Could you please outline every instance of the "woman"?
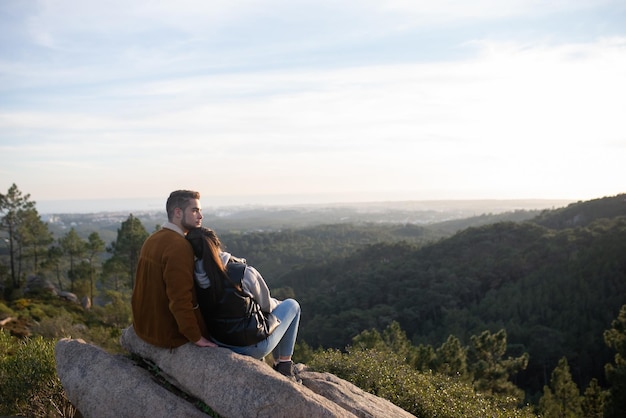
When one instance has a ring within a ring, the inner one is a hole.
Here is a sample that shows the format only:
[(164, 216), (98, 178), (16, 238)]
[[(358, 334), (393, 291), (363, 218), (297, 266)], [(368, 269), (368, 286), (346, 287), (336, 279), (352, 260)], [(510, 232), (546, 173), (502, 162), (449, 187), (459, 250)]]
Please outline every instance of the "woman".
[(271, 297), (269, 289), (263, 278), (255, 268), (245, 264), (245, 260), (236, 258), (221, 249), (221, 243), (215, 232), (207, 228), (197, 228), (189, 231), (185, 237), (191, 243), (196, 259), (194, 273), (200, 308), (211, 335), (211, 339), (220, 346), (228, 348), (237, 353), (261, 359), (272, 352), (274, 360), (274, 368), (282, 374), (294, 379), (292, 358), (300, 320), (300, 307), (297, 301), (290, 299), (280, 301)]

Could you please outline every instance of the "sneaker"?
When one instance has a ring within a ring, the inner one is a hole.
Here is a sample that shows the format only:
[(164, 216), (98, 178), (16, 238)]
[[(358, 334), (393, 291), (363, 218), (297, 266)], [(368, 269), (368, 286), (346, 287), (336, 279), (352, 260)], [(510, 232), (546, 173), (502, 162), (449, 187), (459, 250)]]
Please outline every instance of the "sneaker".
[(274, 369), (283, 375), (289, 377), (294, 377), (293, 368), (293, 363), (290, 359), (289, 361), (284, 361), (278, 362), (275, 366), (274, 364)]
[[(273, 366), (274, 370), (275, 370), (291, 380), (296, 382), (302, 384), (302, 380), (299, 375), (299, 371), (296, 367), (292, 361), (284, 361), (280, 362)], [(301, 366), (303, 365), (298, 365)]]

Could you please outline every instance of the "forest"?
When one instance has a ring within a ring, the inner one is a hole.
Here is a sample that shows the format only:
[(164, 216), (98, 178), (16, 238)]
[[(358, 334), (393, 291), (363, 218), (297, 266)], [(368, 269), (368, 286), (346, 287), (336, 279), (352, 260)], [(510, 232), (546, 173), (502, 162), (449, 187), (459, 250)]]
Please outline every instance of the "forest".
[[(341, 365), (345, 363), (361, 367), (387, 350), (421, 378), (430, 372), (469, 384), (475, 391), (510, 396), (542, 416), (621, 416), (626, 406), (626, 311), (621, 311), (626, 302), (626, 195), (621, 194), (542, 211), (513, 211), (431, 223), (373, 222), (367, 219), (261, 229), (207, 217), (204, 225), (216, 229), (227, 251), (244, 258), (261, 272), (276, 298), (296, 297), (303, 309), (298, 342), (300, 360), (357, 382), (359, 374)], [(0, 318), (20, 315), (16, 303), (27, 304), (47, 286), (74, 296), (89, 309), (92, 341), (114, 351), (109, 326), (121, 328), (130, 323), (128, 302), (137, 258), (144, 239), (159, 226), (154, 217), (131, 214), (104, 227), (67, 218), (62, 224), (42, 221), (33, 202), (14, 185), (0, 200), (1, 235), (6, 246), (0, 249), (0, 277), (1, 281)], [(33, 316), (32, 311), (21, 320), (8, 322), (3, 327), (19, 338), (36, 335), (33, 319), (39, 324), (59, 323), (59, 319), (44, 321), (45, 312)], [(562, 392), (564, 386), (574, 394), (568, 401)]]
[[(561, 356), (568, 359), (575, 381), (583, 388), (594, 376), (604, 383), (604, 365), (611, 360), (612, 354), (601, 337), (626, 301), (626, 199), (624, 195), (580, 203), (556, 210), (546, 211), (524, 222), (499, 221), (491, 224), (467, 228), (449, 237), (431, 242), (430, 228), (405, 226), (387, 229), (389, 236), (380, 242), (350, 252), (344, 245), (325, 241), (334, 235), (357, 246), (361, 239), (373, 241), (358, 235), (368, 229), (343, 226), (325, 226), (296, 232), (271, 235), (238, 237), (225, 234), (223, 239), (234, 254), (246, 254), (250, 263), (259, 265), (261, 271), (279, 271), (273, 263), (285, 263), (283, 272), (268, 280), (275, 289), (297, 297), (303, 308), (301, 338), (313, 346), (344, 347), (363, 329), (383, 329), (396, 320), (414, 344), (440, 345), (452, 334), (467, 345), (470, 337), (484, 331), (506, 329), (510, 353), (519, 354), (526, 352), (530, 355), (528, 368), (517, 376), (516, 383), (530, 394), (540, 393)], [(308, 260), (288, 248), (304, 248), (294, 245), (294, 241), (309, 242), (308, 251), (322, 255), (322, 259)], [(270, 254), (281, 254), (280, 259), (271, 258)], [(402, 234), (407, 240), (397, 240)], [(311, 236), (319, 232), (317, 240)]]

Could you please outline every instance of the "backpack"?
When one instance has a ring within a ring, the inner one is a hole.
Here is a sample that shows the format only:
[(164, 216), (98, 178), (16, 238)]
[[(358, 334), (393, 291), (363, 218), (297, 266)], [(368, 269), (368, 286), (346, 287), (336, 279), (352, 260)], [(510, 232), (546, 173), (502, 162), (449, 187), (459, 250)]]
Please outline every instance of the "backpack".
[[(230, 280), (223, 279), (223, 293), (215, 298), (215, 306), (210, 307), (211, 314), (204, 318), (212, 337), (222, 343), (234, 346), (248, 346), (253, 345), (267, 338), (275, 329), (281, 321), (271, 313), (262, 312), (259, 304), (251, 297), (233, 285), (238, 283), (240, 289), (247, 265), (239, 260), (230, 259), (226, 267), (227, 273)], [(204, 302), (206, 298), (201, 298), (200, 303)]]

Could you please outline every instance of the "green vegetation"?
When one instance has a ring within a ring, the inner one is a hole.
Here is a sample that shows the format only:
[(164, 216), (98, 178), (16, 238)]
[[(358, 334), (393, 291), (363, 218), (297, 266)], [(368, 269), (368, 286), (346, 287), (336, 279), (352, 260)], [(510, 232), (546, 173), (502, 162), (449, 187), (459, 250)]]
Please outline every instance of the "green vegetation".
[(604, 339), (607, 345), (616, 351), (612, 363), (606, 363), (605, 368), (606, 376), (608, 381), (611, 385), (608, 392), (608, 416), (626, 416), (626, 306), (622, 306), (618, 318), (613, 321), (611, 329), (604, 332)]
[(487, 330), (493, 332), (506, 329), (510, 351), (517, 356), (529, 353), (528, 366), (516, 379), (516, 385), (524, 389), (531, 400), (536, 400), (546, 382), (545, 378), (564, 355), (570, 363), (576, 383), (585, 387), (594, 376), (605, 386), (604, 366), (613, 357), (601, 337), (626, 301), (626, 215), (611, 219), (598, 219), (583, 227), (552, 230), (529, 221), (522, 223), (501, 223), (466, 229), (449, 238), (421, 246), (401, 242), (371, 245), (345, 258), (299, 268), (269, 281), (273, 289), (287, 289), (298, 298), (303, 310), (300, 337), (313, 347), (342, 348), (363, 329), (383, 329), (396, 320), (415, 345), (439, 346), (452, 334), (467, 346), (471, 337)]
[[(216, 227), (229, 252), (244, 257), (262, 272), (276, 297), (296, 297), (304, 309), (295, 360), (335, 374), (419, 416), (530, 416), (615, 417), (626, 416), (626, 207), (624, 194), (539, 213), (519, 212), (432, 224), (349, 222), (259, 231), (252, 228)], [(43, 222), (33, 202), (14, 185), (0, 197), (0, 318), (3, 330), (0, 340), (0, 415), (73, 416), (54, 372), (53, 342), (63, 337), (81, 338), (114, 353), (120, 353), (119, 332), (131, 322), (129, 298), (138, 251), (148, 233), (139, 217), (131, 215), (111, 227), (90, 229), (88, 222), (75, 222), (65, 228)]]
[(525, 367), (527, 358), (525, 354), (518, 359), (502, 358), (506, 347), (506, 334), (503, 330), (493, 335), (487, 331), (474, 338), (472, 346), (468, 349), (460, 346), (452, 335), (439, 349), (434, 350), (430, 347), (417, 347), (411, 344), (397, 322), (394, 322), (381, 333), (375, 330), (364, 331), (353, 339), (352, 344), (343, 352), (336, 349), (318, 350), (306, 363), (315, 370), (331, 372), (369, 392), (386, 399), (417, 416), (424, 417), (440, 416), (445, 417), (487, 416), (501, 417), (534, 416), (531, 407), (517, 408), (523, 402), (523, 392), (509, 381), (510, 377)]
[(27, 338), (20, 341), (9, 336), (7, 332), (0, 330), (0, 400), (0, 414), (45, 417), (51, 416), (74, 417), (75, 409), (66, 399), (60, 382), (56, 375), (54, 357), (54, 341), (45, 339), (41, 337)]
[(419, 372), (405, 363), (401, 357), (389, 350), (365, 349), (356, 348), (343, 353), (338, 350), (330, 349), (315, 356), (309, 364), (314, 369), (334, 374), (377, 396), (387, 399), (403, 409), (419, 417), (434, 417), (457, 418), (485, 416), (506, 418), (519, 417), (535, 417), (531, 407), (517, 408), (518, 399), (500, 395), (488, 395), (474, 390), (473, 386), (459, 378), (428, 372)]

